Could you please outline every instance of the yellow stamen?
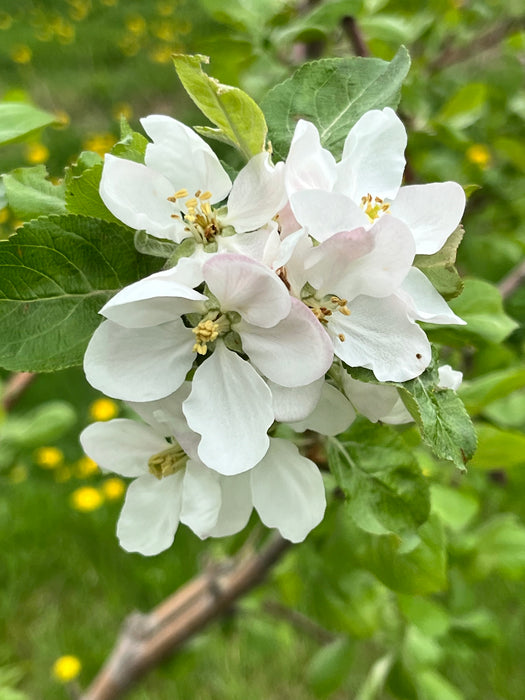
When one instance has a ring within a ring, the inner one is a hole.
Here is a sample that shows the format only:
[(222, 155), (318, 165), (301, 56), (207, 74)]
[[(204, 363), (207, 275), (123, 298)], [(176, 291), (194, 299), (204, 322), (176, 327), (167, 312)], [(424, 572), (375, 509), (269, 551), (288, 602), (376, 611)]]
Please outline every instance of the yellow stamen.
[(205, 192), (199, 195), (197, 195), (201, 201), (210, 199), (212, 197), (212, 193), (209, 191), (205, 191)]
[(197, 198), (194, 197), (187, 200), (185, 203), (189, 211), (190, 208), (193, 209), (198, 205), (198, 201)]
[(382, 198), (376, 196), (374, 200), (370, 193), (361, 198), (361, 207), (367, 215), (372, 221), (378, 218), (383, 213), (387, 212), (390, 208), (390, 204), (384, 202)]
[(188, 192), (187, 189), (183, 188), (179, 190), (174, 194), (175, 199), (180, 198), (186, 197), (188, 196)]
[(196, 337), (196, 341), (197, 341), (193, 347), (193, 351), (203, 355), (207, 354), (207, 343), (213, 342), (218, 337), (220, 330), (219, 324), (208, 318), (207, 320), (201, 320), (198, 325), (194, 328), (192, 330)]
[(159, 480), (163, 478), (179, 471), (185, 467), (187, 460), (187, 456), (179, 445), (175, 444), (160, 452), (152, 456), (148, 461), (149, 472), (154, 475)]

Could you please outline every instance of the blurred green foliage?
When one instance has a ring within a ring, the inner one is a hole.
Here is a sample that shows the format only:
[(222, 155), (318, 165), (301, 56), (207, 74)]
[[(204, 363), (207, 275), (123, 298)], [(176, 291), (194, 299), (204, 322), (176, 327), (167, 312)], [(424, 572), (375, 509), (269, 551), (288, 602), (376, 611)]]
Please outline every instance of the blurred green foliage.
[[(295, 547), (276, 569), (269, 583), (242, 601), (234, 613), (203, 633), (129, 695), (133, 698), (198, 698), (203, 700), (350, 697), (360, 700), (522, 700), (525, 677), (521, 659), (524, 637), (523, 583), (525, 579), (525, 382), (523, 366), (525, 286), (514, 288), (502, 299), (498, 286), (523, 259), (525, 248), (524, 144), (525, 100), (525, 14), (520, 0), (433, 0), (423, 5), (412, 0), (325, 0), (318, 2), (238, 0), (164, 0), (148, 3), (137, 0), (4, 0), (0, 13), (0, 97), (7, 102), (36, 104), (60, 123), (1, 150), (1, 172), (32, 164), (39, 172), (11, 173), (5, 187), (30, 187), (41, 195), (37, 206), (57, 202), (42, 166), (55, 178), (84, 151), (107, 152), (118, 139), (121, 113), (138, 129), (137, 117), (154, 112), (166, 113), (192, 124), (203, 123), (181, 88), (170, 61), (172, 51), (211, 55), (213, 75), (223, 82), (240, 86), (260, 102), (267, 90), (309, 58), (355, 55), (364, 45), (373, 57), (391, 60), (403, 43), (409, 49), (413, 65), (403, 86), (400, 110), (409, 130), (407, 179), (413, 182), (456, 179), (470, 193), (458, 263), (466, 288), (451, 306), (469, 321), (467, 328), (434, 329), (430, 335), (447, 346), (442, 355), (466, 375), (460, 394), (477, 421), (479, 447), (466, 475), (431, 457), (413, 427), (402, 428), (395, 437), (396, 449), (412, 454), (409, 467), (430, 485), (406, 496), (408, 512), (418, 525), (419, 509), (431, 507), (431, 517), (414, 536), (398, 540), (394, 507), (383, 535), (369, 527), (374, 510), (351, 514), (334, 498), (324, 521), (303, 545)], [(81, 658), (81, 683), (90, 681), (110, 650), (122, 619), (134, 608), (149, 609), (199, 570), (205, 558), (220, 557), (238, 548), (241, 538), (204, 545), (182, 528), (172, 549), (151, 560), (120, 551), (114, 532), (122, 495), (82, 459), (77, 436), (84, 425), (112, 409), (86, 384), (80, 371), (74, 369), (38, 377), (0, 424), (0, 698), (67, 698), (50, 673), (55, 658), (70, 653)], [(96, 156), (85, 157), (67, 172), (88, 200), (98, 181)], [(32, 212), (8, 209), (0, 188), (0, 236), (7, 237), (20, 219), (29, 219)], [(388, 464), (383, 472), (358, 475), (366, 487), (371, 479), (400, 479), (398, 465)], [(298, 610), (316, 625), (305, 628), (291, 612)], [(335, 480), (327, 475), (327, 487), (337, 495)]]

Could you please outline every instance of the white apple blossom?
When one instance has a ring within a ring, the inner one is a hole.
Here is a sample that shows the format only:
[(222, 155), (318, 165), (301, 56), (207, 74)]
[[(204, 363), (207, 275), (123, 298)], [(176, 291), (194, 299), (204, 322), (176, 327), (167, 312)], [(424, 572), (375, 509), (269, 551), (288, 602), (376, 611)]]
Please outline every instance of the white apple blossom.
[[(431, 254), (440, 250), (449, 236), (458, 227), (465, 205), (465, 195), (460, 185), (454, 182), (435, 183), (400, 187), (405, 164), (404, 152), (407, 140), (405, 128), (393, 110), (388, 107), (382, 110), (372, 110), (364, 114), (350, 131), (345, 141), (341, 160), (337, 163), (331, 153), (321, 146), (319, 133), (314, 125), (304, 120), (298, 122), (287, 159), (285, 180), (292, 213), (297, 221), (317, 240), (322, 241), (339, 231), (348, 231), (361, 227), (368, 228), (386, 213), (406, 223), (414, 238), (417, 254)], [(289, 228), (293, 228), (289, 212), (285, 211), (283, 217)]]
[(116, 531), (122, 548), (152, 556), (171, 546), (180, 521), (191, 528), (201, 539), (231, 535), (244, 528), (254, 506), (264, 524), (278, 529), (283, 537), (294, 542), (301, 541), (323, 518), (326, 502), (322, 477), (315, 464), (301, 455), (293, 443), (272, 437), (269, 449), (261, 461), (251, 470), (234, 476), (223, 476), (205, 466), (197, 455), (199, 437), (188, 428), (181, 410), (181, 401), (188, 395), (189, 387), (186, 383), (173, 395), (163, 400), (131, 405), (146, 422), (123, 419), (91, 424), (81, 434), (81, 443), (85, 452), (103, 468), (134, 480), (129, 486)]
[(263, 376), (281, 387), (300, 387), (311, 384), (324, 375), (333, 361), (333, 348), (324, 330), (306, 305), (291, 296), (277, 275), (262, 264), (240, 255), (220, 254), (209, 258), (203, 267), (206, 294), (178, 283), (175, 268), (154, 274), (121, 290), (100, 311), (106, 318), (93, 336), (86, 351), (84, 366), (88, 382), (108, 395), (130, 401), (148, 401), (162, 398), (174, 392), (182, 383), (197, 359), (190, 396), (183, 403), (184, 413), (191, 428), (201, 436), (198, 451), (200, 459), (208, 466), (223, 474), (234, 474), (251, 468), (263, 458), (269, 446), (267, 431), (275, 419), (271, 391)]
[[(283, 178), (284, 168), (282, 163), (272, 166), (268, 152), (257, 154), (240, 171), (233, 184), (212, 149), (191, 129), (175, 119), (160, 115), (151, 115), (141, 120), (141, 125), (153, 141), (146, 146), (145, 165), (106, 154), (100, 186), (100, 197), (114, 216), (132, 228), (145, 231), (152, 236), (179, 243), (188, 237), (195, 240), (195, 250), (190, 259), (181, 258), (180, 272), (184, 271), (184, 280), (192, 286), (198, 285), (202, 265), (206, 258), (205, 252), (233, 251), (263, 259), (265, 246), (278, 244), (276, 224), (270, 222), (286, 201)], [(227, 207), (220, 204), (227, 198)]]

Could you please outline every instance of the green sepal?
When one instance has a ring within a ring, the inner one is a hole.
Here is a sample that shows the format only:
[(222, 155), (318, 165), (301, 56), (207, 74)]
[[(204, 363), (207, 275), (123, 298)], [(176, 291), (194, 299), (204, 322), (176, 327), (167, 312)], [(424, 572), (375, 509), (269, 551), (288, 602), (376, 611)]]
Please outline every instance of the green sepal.
[(421, 270), (430, 281), (438, 292), (447, 300), (458, 296), (462, 291), (464, 286), (455, 266), (457, 251), (459, 245), (464, 235), (464, 228), (460, 225), (449, 237), (442, 248), (437, 252), (431, 255), (416, 255), (414, 261), (414, 266)]
[(243, 353), (242, 342), (240, 335), (235, 331), (232, 330), (225, 334), (222, 339), (228, 349), (238, 353)]
[(178, 244), (174, 243), (171, 244), (172, 248), (172, 252), (166, 261), (165, 265), (165, 269), (167, 269), (175, 266), (181, 258), (189, 257), (196, 251), (196, 240), (192, 237), (188, 237)]
[[(178, 246), (175, 242), (164, 239), (157, 238), (148, 234), (143, 230), (137, 230), (134, 235), (134, 242), (136, 250), (140, 253), (166, 259), (170, 259), (170, 257), (176, 254)], [(174, 265), (169, 265), (170, 267)]]

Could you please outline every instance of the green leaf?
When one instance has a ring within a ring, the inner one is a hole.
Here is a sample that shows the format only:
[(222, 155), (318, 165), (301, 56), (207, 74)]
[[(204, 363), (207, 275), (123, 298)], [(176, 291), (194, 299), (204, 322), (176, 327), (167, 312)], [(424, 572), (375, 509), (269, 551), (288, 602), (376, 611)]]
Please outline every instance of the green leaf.
[(66, 189), (65, 199), (67, 211), (72, 214), (79, 214), (97, 218), (122, 225), (107, 208), (101, 198), (99, 192), (99, 187), (102, 174), (103, 163), (99, 163), (91, 167), (81, 170), (80, 174), (76, 175), (73, 168), (66, 169), (65, 185)]
[(325, 698), (337, 690), (343, 683), (350, 672), (350, 668), (353, 658), (353, 645), (347, 637), (338, 639), (323, 647), (317, 652), (311, 661), (307, 671), (307, 681), (317, 697)]
[(144, 135), (134, 131), (130, 126), (126, 119), (122, 116), (120, 121), (121, 139), (111, 148), (111, 154), (125, 159), (140, 163), (144, 163), (144, 158), (148, 141)]
[(37, 219), (27, 224), (8, 240), (0, 242), (0, 366), (13, 371), (51, 371), (80, 364), (89, 339), (101, 320), (98, 311), (111, 296), (123, 287), (158, 270), (159, 260), (142, 256), (135, 250), (132, 233), (126, 228), (95, 219), (70, 215)]
[(45, 165), (37, 165), (32, 167), (18, 168), (2, 176), (9, 205), (17, 217), (27, 220), (40, 216), (65, 213), (66, 209), (64, 198), (64, 183), (56, 185), (47, 179), (48, 175)]
[(424, 594), (442, 591), (447, 587), (446, 564), (446, 541), (441, 523), (435, 515), (431, 515), (428, 521), (421, 526), (418, 532), (421, 541), (408, 552), (403, 551), (400, 539), (395, 535), (385, 535), (381, 536), (363, 535), (363, 541), (356, 544), (358, 556), (362, 566), (372, 572), (381, 582), (394, 591), (409, 594)]
[(465, 539), (462, 544), (470, 550), (469, 572), (481, 581), (495, 571), (509, 578), (516, 579), (524, 575), (525, 569), (525, 528), (519, 521), (515, 514), (506, 513), (494, 517)]
[(215, 130), (207, 128), (206, 135), (213, 136), (234, 146), (248, 159), (264, 150), (267, 129), (263, 113), (251, 97), (238, 88), (222, 84), (202, 71), (201, 64), (209, 62), (209, 58), (200, 55), (192, 56), (176, 53), (173, 58), (177, 73), (187, 93), (203, 113), (218, 128)]
[(462, 692), (436, 671), (429, 669), (421, 672), (418, 676), (418, 684), (422, 692), (422, 700), (464, 700), (464, 696)]
[(457, 326), (452, 330), (462, 336), (476, 340), (482, 339), (492, 343), (501, 343), (519, 325), (505, 313), (500, 292), (496, 287), (488, 282), (477, 279), (465, 280), (463, 292), (460, 297), (451, 301), (450, 306), (454, 312), (466, 322), (468, 326), (462, 327)]
[(431, 491), (432, 511), (438, 514), (445, 525), (449, 527), (454, 531), (459, 531), (465, 528), (473, 519), (477, 514), (479, 510), (479, 500), (474, 494), (462, 492), (458, 489), (443, 485), (435, 482), (431, 487)]
[(0, 105), (0, 145), (4, 145), (24, 138), (35, 131), (56, 122), (56, 118), (51, 114), (26, 103), (12, 102), (2, 102)]
[(505, 430), (485, 424), (477, 423), (478, 449), (472, 461), (472, 466), (484, 469), (507, 469), (521, 466), (525, 464), (525, 436), (522, 432)]
[(402, 535), (414, 532), (428, 517), (430, 506), (428, 486), (415, 460), (394, 430), (386, 426), (372, 425), (364, 419), (358, 420), (340, 439), (330, 438), (328, 442), (328, 456), (330, 468), (345, 495), (349, 513), (356, 524), (365, 531), (377, 534), (395, 533)]
[(398, 599), (399, 601), (400, 609), (406, 620), (414, 625), (427, 636), (433, 637), (445, 635), (450, 626), (450, 616), (446, 609), (439, 604), (427, 598), (423, 598), (418, 596), (406, 596), (400, 595)]
[(439, 293), (446, 299), (450, 299), (459, 295), (463, 288), (463, 282), (459, 276), (454, 263), (456, 259), (457, 250), (465, 232), (461, 225), (450, 236), (441, 250), (431, 255), (416, 255), (414, 261), (414, 266), (420, 269), (428, 278)]
[(520, 367), (514, 367), (489, 373), (463, 383), (458, 390), (459, 395), (463, 401), (470, 415), (475, 415), (480, 413), (484, 407), (495, 401), (508, 395), (514, 391), (519, 389), (525, 387), (525, 370)]
[(263, 99), (262, 107), (268, 123), (269, 135), (274, 152), (284, 160), (287, 154), (297, 121), (302, 118), (313, 122), (319, 130), (322, 144), (337, 157), (341, 154), (346, 137), (351, 128), (365, 112), (371, 109), (381, 109), (387, 106), (395, 108), (399, 102), (401, 85), (409, 70), (410, 60), (407, 50), (402, 46), (390, 63), (377, 59), (356, 57), (322, 59), (304, 65), (290, 78), (274, 87)]
[(450, 128), (461, 130), (467, 128), (477, 121), (487, 108), (487, 85), (480, 83), (471, 83), (462, 86), (443, 107), (435, 119)]
[(59, 438), (77, 422), (76, 412), (70, 404), (63, 401), (50, 401), (39, 406), (23, 416), (10, 417), (0, 428), (0, 435), (3, 442), (18, 449), (30, 449), (55, 442)]

